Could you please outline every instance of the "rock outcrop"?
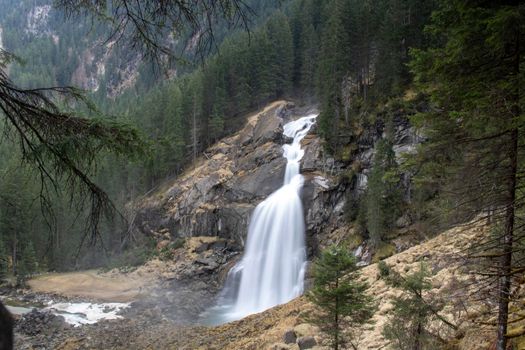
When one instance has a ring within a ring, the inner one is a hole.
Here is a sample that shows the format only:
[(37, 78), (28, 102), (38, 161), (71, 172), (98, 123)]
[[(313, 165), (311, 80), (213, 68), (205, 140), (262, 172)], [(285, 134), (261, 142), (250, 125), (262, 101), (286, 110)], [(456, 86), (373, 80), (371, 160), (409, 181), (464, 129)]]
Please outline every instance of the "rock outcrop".
[[(158, 241), (183, 237), (204, 236), (215, 236), (234, 241), (241, 250), (244, 245), (251, 213), (257, 204), (282, 185), (286, 160), (282, 157), (282, 145), (288, 141), (282, 134), (282, 127), (286, 122), (315, 111), (313, 107), (297, 107), (288, 101), (278, 101), (269, 105), (261, 111), (248, 117), (242, 129), (233, 135), (223, 139), (205, 151), (200, 159), (176, 179), (166, 183), (139, 203), (136, 223), (144, 234), (155, 237)], [(331, 237), (348, 235), (344, 217), (345, 203), (348, 199), (358, 197), (366, 187), (367, 177), (371, 169), (375, 142), (385, 136), (385, 125), (379, 121), (363, 130), (356, 141), (357, 148), (347, 163), (335, 161), (324, 151), (321, 138), (317, 135), (315, 126), (302, 142), (305, 153), (301, 163), (301, 172), (305, 177), (303, 197), (309, 254), (315, 253), (320, 247), (338, 240)], [(421, 139), (401, 112), (393, 118), (394, 150), (400, 160), (403, 153), (412, 151)], [(359, 164), (350, 177), (346, 174), (351, 162)], [(408, 194), (410, 174), (403, 174)], [(398, 219), (400, 225), (409, 225), (409, 218)]]
[[(174, 181), (166, 185), (141, 203), (137, 221), (142, 232), (160, 239), (197, 236), (216, 236), (235, 241), (240, 247), (244, 246), (250, 215), (255, 206), (282, 185), (286, 163), (282, 155), (282, 144), (286, 142), (282, 134), (282, 125), (303, 113), (305, 109), (295, 108), (293, 104), (283, 101), (279, 101), (270, 105), (260, 112), (249, 117), (245, 126), (233, 136), (223, 139), (204, 152), (204, 156), (185, 173)], [(333, 190), (334, 182), (322, 176), (321, 140), (315, 135), (309, 135), (305, 140), (305, 156), (303, 162), (303, 172), (308, 180), (305, 195), (306, 211), (327, 211), (322, 214), (313, 213), (308, 216), (313, 220), (308, 227), (312, 235), (318, 233), (318, 228), (313, 221), (320, 222), (329, 214), (323, 204), (315, 201), (326, 201), (322, 193)]]

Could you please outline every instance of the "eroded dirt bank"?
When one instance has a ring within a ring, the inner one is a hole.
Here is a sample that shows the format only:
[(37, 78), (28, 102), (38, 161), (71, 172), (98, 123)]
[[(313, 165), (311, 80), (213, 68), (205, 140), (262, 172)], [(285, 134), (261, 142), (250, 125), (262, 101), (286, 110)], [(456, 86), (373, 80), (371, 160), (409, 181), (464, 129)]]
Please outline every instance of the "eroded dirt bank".
[(65, 297), (71, 297), (92, 300), (100, 300), (108, 302), (129, 302), (137, 300), (144, 296), (153, 280), (152, 276), (144, 274), (125, 275), (109, 274), (103, 274), (94, 270), (77, 272), (43, 275), (30, 280), (28, 284), (31, 290), (36, 293), (55, 294), (61, 295)]

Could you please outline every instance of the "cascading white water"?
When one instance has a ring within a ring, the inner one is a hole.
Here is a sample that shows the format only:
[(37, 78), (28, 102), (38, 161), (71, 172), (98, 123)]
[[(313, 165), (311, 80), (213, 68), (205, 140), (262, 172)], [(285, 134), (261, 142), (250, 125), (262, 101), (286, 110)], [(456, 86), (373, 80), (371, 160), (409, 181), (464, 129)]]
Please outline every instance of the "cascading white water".
[(292, 143), (283, 145), (283, 154), (287, 161), (283, 186), (272, 194), (255, 208), (250, 222), (245, 252), (243, 258), (230, 271), (217, 308), (221, 316), (213, 317), (211, 322), (217, 323), (235, 320), (286, 302), (300, 295), (303, 291), (306, 256), (303, 209), (300, 194), (303, 184), (303, 178), (300, 174), (300, 161), (304, 154), (300, 143), (315, 122), (317, 115), (313, 114), (288, 123), (284, 127), (284, 135), (293, 139)]

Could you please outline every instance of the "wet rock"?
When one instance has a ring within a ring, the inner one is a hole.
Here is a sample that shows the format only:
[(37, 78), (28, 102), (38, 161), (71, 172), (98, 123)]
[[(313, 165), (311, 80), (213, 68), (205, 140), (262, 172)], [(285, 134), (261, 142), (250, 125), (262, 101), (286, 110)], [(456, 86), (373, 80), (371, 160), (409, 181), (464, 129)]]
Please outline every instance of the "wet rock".
[(287, 344), (294, 343), (296, 342), (297, 338), (297, 336), (294, 330), (292, 329), (290, 329), (285, 332), (283, 336), (283, 342)]
[(316, 170), (323, 169), (325, 165), (323, 154), (323, 150), (320, 139), (317, 135), (308, 134), (303, 140), (303, 148), (305, 152), (303, 157), (301, 161), (301, 168), (303, 172)]
[(198, 258), (197, 260), (196, 258), (196, 263), (203, 265), (207, 268), (207, 269), (212, 270), (216, 269), (219, 265), (218, 264), (214, 259), (210, 258)]
[(241, 176), (236, 180), (235, 185), (236, 189), (244, 193), (249, 197), (264, 198), (282, 186), (286, 162), (284, 158), (279, 158), (269, 163), (263, 164), (252, 171)]
[(212, 243), (210, 248), (213, 250), (222, 250), (226, 248), (227, 246), (227, 241), (225, 240), (219, 240), (213, 243)]
[(313, 337), (309, 336), (305, 336), (297, 339), (297, 343), (299, 347), (300, 350), (306, 349), (310, 349), (317, 345), (317, 343), (315, 339)]
[(52, 335), (65, 329), (70, 327), (62, 317), (54, 315), (49, 311), (40, 311), (34, 308), (32, 311), (24, 315), (16, 321), (15, 330), (17, 332), (32, 336), (40, 334), (48, 335)]
[(269, 141), (278, 141), (282, 132), (282, 119), (275, 113), (273, 113), (268, 115), (264, 115), (260, 118), (254, 129), (253, 134), (253, 142), (257, 145), (265, 143)]
[(201, 242), (201, 244), (194, 249), (194, 252), (199, 254), (207, 250), (209, 246), (207, 242)]

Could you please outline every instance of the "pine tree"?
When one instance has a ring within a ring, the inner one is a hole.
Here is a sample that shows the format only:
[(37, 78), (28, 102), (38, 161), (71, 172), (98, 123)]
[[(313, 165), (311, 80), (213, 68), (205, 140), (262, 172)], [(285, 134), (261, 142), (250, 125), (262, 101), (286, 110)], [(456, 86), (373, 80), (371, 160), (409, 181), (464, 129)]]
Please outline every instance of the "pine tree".
[(3, 241), (3, 236), (0, 235), (0, 284), (2, 284), (2, 280), (7, 276), (8, 272), (8, 268), (9, 254), (7, 250)]
[(345, 29), (345, 24), (348, 19), (343, 16), (346, 14), (345, 7), (345, 1), (341, 0), (335, 0), (330, 3), (327, 10), (330, 14), (323, 32), (321, 49), (319, 55), (319, 67), (317, 71), (316, 86), (316, 90), (321, 103), (321, 112), (319, 118), (319, 125), (322, 136), (326, 139), (328, 148), (332, 153), (336, 153), (340, 143), (340, 130), (342, 117), (344, 113), (341, 92), (341, 85), (350, 68), (349, 34)]
[(28, 190), (28, 179), (23, 167), (18, 166), (14, 166), (16, 161), (13, 157), (11, 160), (11, 166), (6, 168), (2, 173), (2, 182), (0, 182), (0, 230), (4, 243), (9, 251), (12, 264), (12, 274), (17, 276), (20, 263), (20, 250), (31, 231), (31, 220), (32, 214), (31, 207), (31, 194)]
[(268, 67), (265, 67), (269, 70), (268, 77), (272, 85), (272, 97), (279, 98), (285, 94), (290, 92), (292, 83), (293, 63), (294, 56), (293, 53), (293, 42), (291, 30), (286, 16), (281, 12), (276, 12), (270, 19), (266, 25), (270, 51), (266, 53), (269, 57)]
[(345, 248), (333, 246), (324, 251), (314, 264), (313, 269), (314, 286), (308, 295), (309, 300), (313, 302), (318, 308), (313, 315), (310, 315), (310, 320), (316, 324), (329, 335), (332, 348), (336, 350), (348, 342), (353, 345), (357, 340), (351, 329), (368, 321), (373, 313), (372, 298), (366, 294), (367, 284), (359, 281), (360, 276), (355, 259)]
[(220, 136), (222, 136), (224, 129), (224, 119), (220, 112), (219, 112), (218, 108), (214, 108), (213, 116), (210, 120), (210, 137), (212, 141), (216, 141)]
[(434, 320), (440, 320), (446, 322), (449, 327), (457, 328), (438, 313), (442, 306), (441, 301), (433, 297), (429, 297), (425, 294), (432, 288), (430, 281), (431, 273), (425, 265), (421, 264), (419, 270), (404, 277), (392, 270), (384, 263), (384, 262), (380, 262), (380, 273), (387, 283), (402, 290), (403, 294), (393, 299), (393, 309), (383, 329), (384, 338), (390, 341), (390, 348), (397, 350), (429, 350), (438, 348), (440, 343), (438, 339), (429, 330), (429, 324)]
[(373, 161), (373, 166), (368, 179), (368, 186), (364, 200), (366, 201), (366, 225), (369, 236), (373, 244), (377, 246), (385, 237), (388, 232), (393, 228), (395, 220), (400, 212), (401, 198), (399, 187), (399, 176), (397, 170), (397, 165), (392, 145), (388, 140), (382, 139), (376, 143), (376, 152)]
[(301, 64), (300, 82), (300, 86), (303, 93), (307, 98), (312, 97), (315, 90), (315, 73), (317, 68), (318, 52), (318, 47), (319, 43), (318, 36), (312, 24), (310, 24), (304, 29), (302, 38), (303, 42), (303, 52)]
[(23, 278), (28, 276), (36, 272), (38, 267), (37, 259), (35, 250), (32, 241), (28, 241), (24, 247), (21, 252), (19, 260), (19, 264), (18, 275)]
[[(525, 119), (523, 115), (523, 93), (519, 90), (524, 80), (524, 55), (523, 34), (525, 27), (523, 12), (518, 2), (495, 2), (447, 0), (440, 2), (427, 29), (433, 36), (433, 47), (423, 50), (413, 50), (412, 70), (420, 87), (430, 95), (432, 101), (437, 107), (433, 112), (420, 115), (419, 120), (430, 138), (422, 150), (421, 157), (432, 160), (446, 170), (433, 175), (437, 182), (447, 187), (442, 196), (448, 197), (454, 212), (463, 214), (462, 218), (468, 220), (483, 211), (490, 213), (491, 222), (504, 228), (497, 239), (490, 238), (475, 245), (473, 256), (490, 256), (489, 261), (477, 262), (487, 283), (479, 282), (488, 287), (487, 292), (495, 297), (498, 304), (497, 350), (506, 350), (508, 336), (509, 306), (513, 276), (517, 273), (523, 273), (525, 265), (514, 258), (525, 250), (518, 242), (525, 236), (524, 226), (516, 212), (525, 204), (525, 197), (517, 195), (523, 186), (523, 151)], [(524, 334), (523, 330), (512, 336)]]

